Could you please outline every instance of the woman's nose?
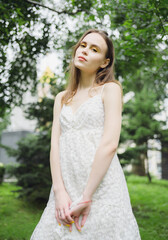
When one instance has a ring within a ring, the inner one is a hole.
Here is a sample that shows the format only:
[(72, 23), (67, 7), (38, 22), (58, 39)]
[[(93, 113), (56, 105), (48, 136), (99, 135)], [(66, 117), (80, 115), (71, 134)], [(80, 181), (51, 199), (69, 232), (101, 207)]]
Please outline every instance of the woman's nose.
[(85, 49), (81, 52), (85, 55), (87, 55), (87, 49)]

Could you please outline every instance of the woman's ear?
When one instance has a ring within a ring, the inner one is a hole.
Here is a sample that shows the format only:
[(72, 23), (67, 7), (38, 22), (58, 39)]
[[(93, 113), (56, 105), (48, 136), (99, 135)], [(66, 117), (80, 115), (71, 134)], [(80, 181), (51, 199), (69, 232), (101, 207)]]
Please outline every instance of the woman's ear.
[(108, 67), (108, 65), (110, 61), (110, 59), (108, 58), (104, 60), (103, 64), (100, 65), (100, 68), (105, 68), (107, 65)]

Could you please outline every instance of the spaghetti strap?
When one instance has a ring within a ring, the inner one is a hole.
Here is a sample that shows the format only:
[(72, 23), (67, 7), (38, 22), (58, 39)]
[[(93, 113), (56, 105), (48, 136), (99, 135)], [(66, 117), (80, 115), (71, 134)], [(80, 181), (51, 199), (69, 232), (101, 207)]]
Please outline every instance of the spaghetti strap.
[(102, 98), (102, 95), (105, 84), (104, 84), (101, 90), (101, 94), (100, 92)]

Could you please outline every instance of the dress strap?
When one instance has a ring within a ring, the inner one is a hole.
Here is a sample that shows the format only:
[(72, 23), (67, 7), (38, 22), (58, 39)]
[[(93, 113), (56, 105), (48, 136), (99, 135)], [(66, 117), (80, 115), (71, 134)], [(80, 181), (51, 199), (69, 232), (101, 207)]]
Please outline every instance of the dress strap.
[(101, 96), (102, 96), (103, 91), (105, 84), (104, 84), (101, 90), (101, 94), (100, 92)]

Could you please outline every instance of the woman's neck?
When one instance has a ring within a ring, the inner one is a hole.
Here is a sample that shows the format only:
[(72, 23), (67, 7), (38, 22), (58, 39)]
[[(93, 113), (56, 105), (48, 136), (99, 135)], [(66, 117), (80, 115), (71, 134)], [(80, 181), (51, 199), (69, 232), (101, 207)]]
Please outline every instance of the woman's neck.
[(96, 73), (90, 74), (92, 73), (88, 73), (81, 71), (80, 76), (80, 80), (78, 88), (79, 89), (81, 90), (82, 89), (90, 88), (94, 84), (96, 76)]

